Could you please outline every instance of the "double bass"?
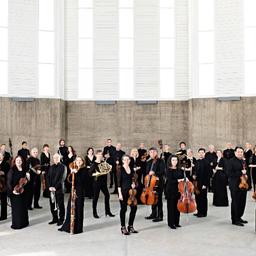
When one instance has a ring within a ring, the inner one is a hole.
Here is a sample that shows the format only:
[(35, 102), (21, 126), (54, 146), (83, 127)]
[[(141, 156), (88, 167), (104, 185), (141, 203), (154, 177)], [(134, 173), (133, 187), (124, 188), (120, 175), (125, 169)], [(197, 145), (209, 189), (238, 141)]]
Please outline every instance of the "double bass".
[(186, 214), (195, 212), (197, 208), (197, 206), (194, 198), (193, 197), (194, 186), (193, 185), (187, 178), (185, 172), (184, 173), (184, 177), (183, 181), (180, 181), (178, 185), (178, 189), (181, 195), (177, 205), (177, 209), (182, 213), (186, 213)]

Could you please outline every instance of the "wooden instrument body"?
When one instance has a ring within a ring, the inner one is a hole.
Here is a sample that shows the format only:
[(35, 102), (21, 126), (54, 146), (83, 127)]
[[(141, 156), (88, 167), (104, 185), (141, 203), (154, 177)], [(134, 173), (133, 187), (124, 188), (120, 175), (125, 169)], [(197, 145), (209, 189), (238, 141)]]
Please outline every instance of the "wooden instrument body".
[(248, 190), (249, 186), (247, 182), (248, 178), (247, 179), (246, 175), (243, 174), (240, 178), (240, 182), (239, 187), (241, 190)]
[(144, 181), (145, 187), (141, 195), (141, 202), (146, 205), (153, 205), (157, 204), (158, 200), (158, 195), (155, 189), (158, 185), (159, 181), (159, 179), (157, 176), (153, 175), (147, 175)]
[(22, 178), (20, 178), (19, 183), (14, 187), (14, 191), (19, 194), (22, 194), (24, 191), (24, 187), (27, 183), (28, 181), (26, 177)]
[(137, 200), (136, 196), (137, 194), (137, 190), (133, 188), (129, 190), (129, 197), (127, 203), (130, 207), (131, 205), (135, 206), (137, 205)]

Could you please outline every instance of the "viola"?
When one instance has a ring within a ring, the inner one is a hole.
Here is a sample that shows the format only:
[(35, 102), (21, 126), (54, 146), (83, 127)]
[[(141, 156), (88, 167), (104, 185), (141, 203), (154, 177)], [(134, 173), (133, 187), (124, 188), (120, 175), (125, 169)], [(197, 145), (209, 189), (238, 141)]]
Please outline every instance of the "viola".
[[(247, 182), (248, 178), (247, 175), (243, 174), (242, 175), (240, 178), (240, 182), (239, 187), (241, 190), (248, 190), (249, 186)], [(246, 166), (244, 161), (243, 164), (243, 170), (246, 170)]]
[(18, 194), (22, 194), (24, 191), (24, 187), (27, 183), (28, 181), (26, 177), (22, 178), (20, 178), (19, 183), (14, 187), (14, 191)]
[[(135, 188), (131, 188), (129, 191), (129, 197), (127, 203), (130, 207), (132, 205), (135, 206), (137, 205), (137, 200), (136, 196), (137, 194), (137, 190)], [(136, 182), (135, 177), (133, 177), (132, 181), (135, 185)]]

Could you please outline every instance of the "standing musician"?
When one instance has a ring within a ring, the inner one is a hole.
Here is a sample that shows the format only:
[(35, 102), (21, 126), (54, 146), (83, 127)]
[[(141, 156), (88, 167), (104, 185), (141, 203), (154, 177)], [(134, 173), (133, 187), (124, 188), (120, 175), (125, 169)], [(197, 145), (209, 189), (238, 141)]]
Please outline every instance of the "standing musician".
[(195, 174), (196, 168), (195, 169), (196, 165), (196, 159), (193, 155), (193, 153), (192, 149), (188, 149), (187, 152), (186, 163), (185, 167), (180, 168), (185, 171), (187, 179), (188, 178), (192, 183), (193, 179), (193, 174)]
[(3, 161), (6, 162), (10, 163), (11, 159), (11, 154), (10, 153), (6, 151), (6, 144), (2, 144), (0, 147), (0, 151), (3, 155)]
[(42, 174), (42, 183), (43, 197), (48, 198), (49, 198), (49, 192), (47, 188), (46, 179), (50, 166), (50, 159), (49, 146), (48, 144), (44, 144), (43, 146), (43, 150), (40, 156), (40, 160), (42, 167), (41, 166)]
[(65, 165), (67, 166), (68, 164), (68, 148), (65, 144), (65, 140), (64, 139), (60, 139), (59, 142), (59, 147), (57, 152), (61, 157), (61, 162)]
[(22, 143), (22, 148), (18, 151), (17, 155), (22, 157), (24, 162), (25, 165), (26, 163), (26, 162), (30, 155), (30, 152), (28, 148), (27, 143), (28, 142), (24, 141)]
[(148, 154), (146, 147), (145, 149), (145, 145), (144, 143), (140, 143), (140, 145), (138, 151), (141, 169), (142, 177), (144, 179), (146, 175), (147, 161), (149, 157)]
[(207, 189), (209, 182), (209, 177), (210, 167), (209, 163), (205, 158), (205, 149), (201, 147), (198, 151), (199, 158), (196, 163), (196, 172), (194, 176), (193, 174), (193, 179), (197, 181), (197, 185), (199, 192), (199, 193), (195, 195), (197, 207), (197, 213), (193, 215), (199, 217), (205, 217), (207, 216), (208, 204), (207, 193)]
[(84, 160), (81, 156), (77, 156), (74, 163), (71, 164), (71, 172), (68, 179), (72, 184), (71, 192), (68, 203), (67, 208), (65, 221), (62, 227), (57, 230), (63, 231), (74, 234), (82, 233), (83, 231), (84, 208), (84, 200), (85, 196), (84, 196), (86, 180), (86, 174), (87, 170), (84, 164)]
[(7, 181), (7, 185), (8, 193), (10, 198), (12, 209), (12, 223), (11, 228), (14, 229), (21, 229), (28, 226), (29, 224), (28, 212), (27, 205), (27, 187), (30, 179), (30, 175), (25, 169), (23, 163), (23, 159), (21, 156), (17, 156), (14, 160), (14, 164), (8, 173)]
[(245, 145), (244, 153), (244, 157), (246, 162), (247, 167), (248, 167), (247, 169), (248, 181), (247, 181), (249, 186), (248, 190), (251, 190), (252, 186), (251, 169), (250, 167), (249, 169), (250, 159), (253, 153), (252, 150), (252, 145), (250, 143), (246, 142)]
[(256, 146), (254, 146), (253, 151), (253, 153), (249, 161), (249, 168), (251, 169), (252, 181), (253, 187), (253, 191), (256, 192)]
[(96, 153), (96, 159), (94, 163), (92, 165), (89, 171), (89, 174), (94, 177), (94, 182), (93, 186), (94, 190), (93, 197), (93, 214), (94, 218), (99, 218), (98, 214), (97, 213), (97, 204), (99, 196), (100, 191), (102, 191), (105, 197), (105, 215), (108, 216), (112, 217), (116, 216), (112, 214), (110, 210), (110, 196), (107, 185), (107, 175), (111, 170), (112, 167), (107, 162), (103, 160), (103, 155), (102, 150), (97, 150)]
[(235, 150), (235, 157), (234, 157), (229, 161), (228, 166), (228, 170), (227, 170), (229, 181), (229, 186), (231, 194), (231, 216), (232, 224), (238, 226), (244, 226), (244, 224), (248, 223), (247, 221), (242, 219), (244, 212), (246, 204), (247, 189), (240, 188), (240, 182), (242, 177), (246, 179), (247, 179), (247, 176), (246, 163), (244, 159), (244, 151), (242, 147), (236, 147)]
[(53, 155), (53, 160), (54, 164), (50, 166), (49, 170), (47, 174), (47, 186), (49, 193), (49, 197), (50, 207), (52, 215), (52, 221), (47, 224), (57, 224), (59, 226), (63, 224), (65, 215), (64, 196), (64, 182), (66, 178), (67, 173), (66, 166), (60, 162), (60, 155), (57, 153)]
[(172, 155), (172, 153), (170, 151), (170, 146), (166, 144), (163, 146), (163, 151), (160, 156), (160, 158), (162, 158), (165, 162), (165, 163), (167, 167), (168, 160)]
[(186, 167), (186, 155), (187, 157), (186, 143), (182, 141), (182, 142), (179, 143), (179, 145), (180, 149), (176, 152), (176, 156), (178, 156), (180, 166), (182, 167)]
[(0, 206), (1, 208), (0, 221), (7, 219), (7, 177), (10, 167), (8, 161), (4, 161), (4, 156), (2, 152), (0, 152), (0, 200), (1, 204)]
[(38, 158), (38, 149), (34, 147), (31, 151), (31, 155), (26, 162), (26, 170), (30, 172), (30, 181), (28, 185), (27, 184), (28, 196), (27, 206), (29, 210), (33, 210), (32, 205), (33, 199), (34, 197), (34, 208), (40, 209), (43, 207), (39, 205), (40, 194), (41, 192), (41, 168), (40, 161)]
[(164, 185), (164, 181), (165, 171), (166, 169), (164, 160), (159, 158), (157, 148), (153, 147), (149, 149), (150, 160), (148, 160), (147, 165), (147, 174), (157, 176), (159, 179), (159, 184), (156, 190), (156, 191), (158, 195), (158, 200), (156, 205), (152, 205), (152, 212), (148, 217), (147, 215), (146, 219), (152, 219), (153, 222), (158, 222), (163, 220), (163, 204), (162, 197)]
[(66, 193), (70, 193), (71, 191), (71, 185), (69, 181), (67, 179), (70, 173), (70, 170), (69, 165), (73, 162), (75, 161), (76, 157), (76, 153), (73, 147), (74, 146), (68, 146), (68, 154), (66, 162), (67, 170), (67, 176), (65, 182), (65, 191)]
[[(129, 166), (130, 162), (130, 158), (127, 154), (122, 157), (122, 161), (123, 165), (120, 170), (117, 174), (118, 190), (118, 195), (121, 207), (120, 212), (121, 229), (121, 233), (125, 235), (129, 235), (131, 233), (137, 233), (139, 232), (134, 229), (133, 225), (136, 214), (137, 208), (136, 198), (135, 191), (135, 187), (136, 179), (134, 170)], [(131, 193), (131, 197), (133, 197), (133, 198), (130, 205), (130, 212), (127, 230), (126, 227), (125, 222), (125, 218), (129, 196), (129, 193)]]

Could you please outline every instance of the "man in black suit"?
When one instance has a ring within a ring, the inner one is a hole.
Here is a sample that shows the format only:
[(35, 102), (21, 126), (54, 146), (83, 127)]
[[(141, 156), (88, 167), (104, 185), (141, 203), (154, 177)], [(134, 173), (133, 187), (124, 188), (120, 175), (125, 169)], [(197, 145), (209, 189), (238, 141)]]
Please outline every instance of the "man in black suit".
[(242, 147), (236, 147), (235, 152), (235, 156), (231, 159), (230, 160), (229, 159), (227, 172), (229, 180), (229, 186), (231, 194), (232, 201), (231, 204), (231, 216), (232, 224), (235, 225), (240, 226), (244, 226), (244, 224), (248, 223), (247, 221), (242, 219), (244, 212), (246, 204), (246, 200), (247, 190), (245, 189), (243, 190), (239, 188), (240, 180), (241, 176), (244, 175), (246, 179), (247, 177), (246, 162), (244, 159), (244, 151)]

